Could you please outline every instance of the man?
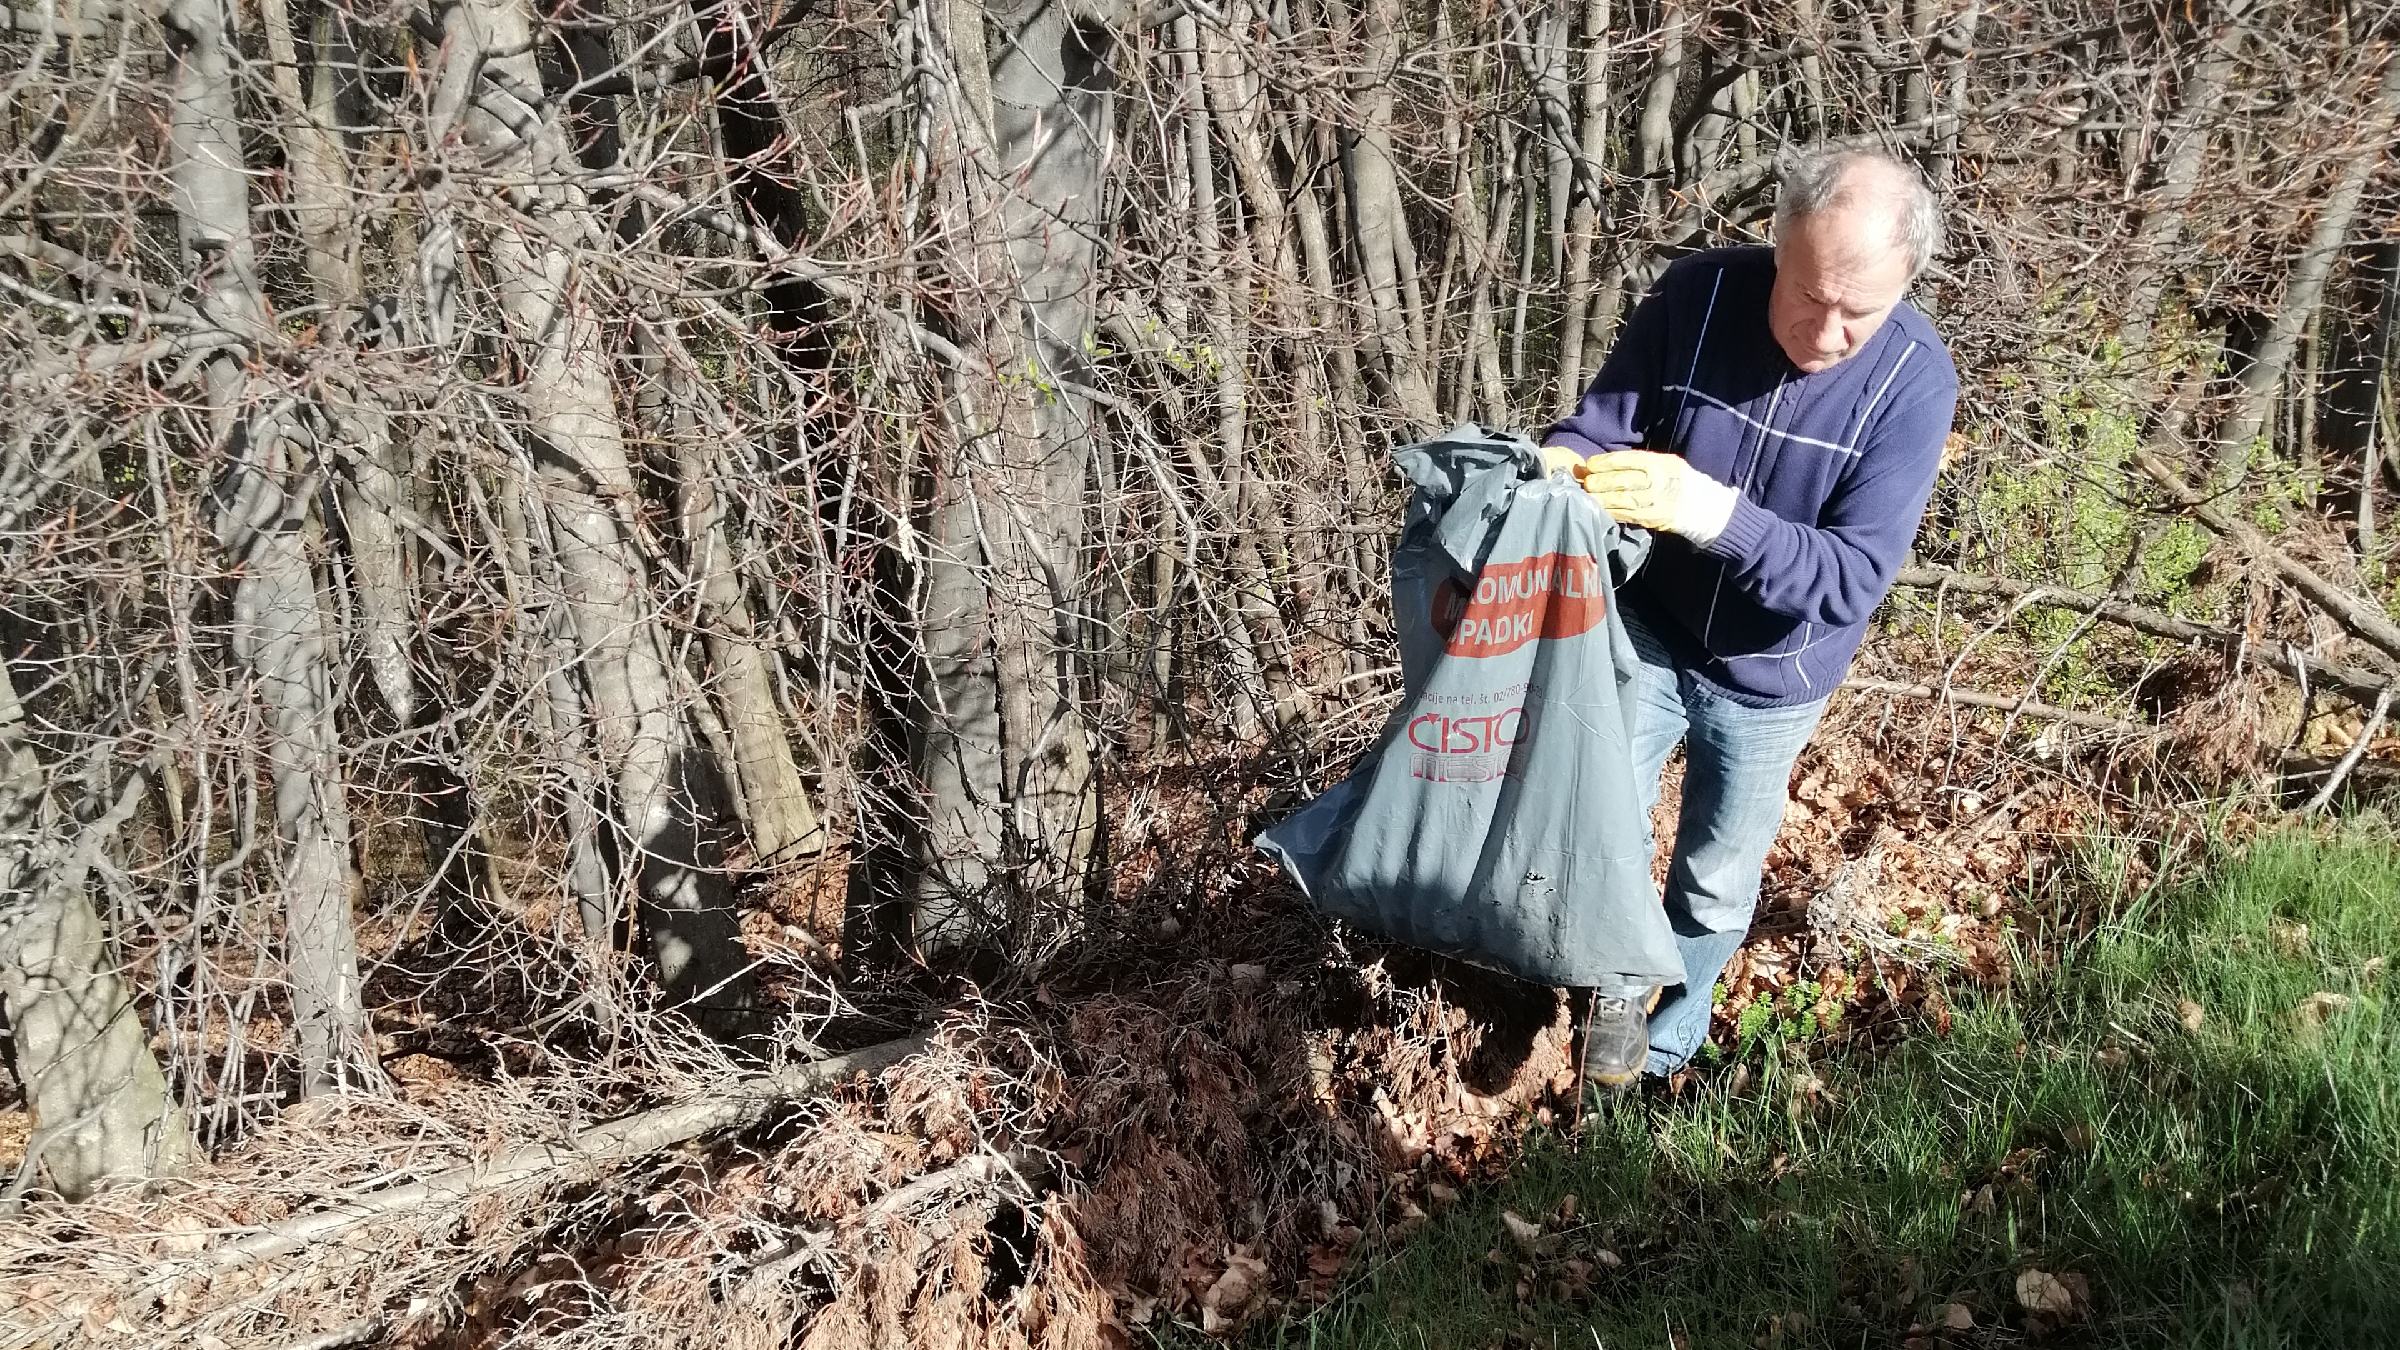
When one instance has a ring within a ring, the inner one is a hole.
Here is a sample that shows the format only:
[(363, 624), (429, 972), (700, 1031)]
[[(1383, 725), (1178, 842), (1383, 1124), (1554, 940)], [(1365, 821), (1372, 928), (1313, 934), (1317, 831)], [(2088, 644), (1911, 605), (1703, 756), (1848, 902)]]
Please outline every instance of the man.
[(1647, 1014), (1648, 990), (1594, 990), (1584, 1019), (1586, 1076), (1611, 1085), (1679, 1070), (1707, 1037), (1715, 982), (1751, 924), (1766, 855), (1780, 826), (1791, 772), (1912, 542), (1930, 494), (1956, 403), (1956, 370), (1926, 317), (1902, 298), (1940, 246), (1940, 216), (1923, 178), (1905, 162), (1877, 153), (1800, 151), (1780, 160), (1774, 246), (1715, 250), (1678, 260), (1637, 308), (1578, 407), (1544, 438), (1553, 469), (1570, 468), (1611, 516), (1659, 534), (1648, 564), (1620, 595), (1641, 665), (1632, 754), (1647, 806), (1655, 803), (1661, 766), (1678, 742), (1687, 748), (1682, 800), (1664, 899), (1686, 976)]

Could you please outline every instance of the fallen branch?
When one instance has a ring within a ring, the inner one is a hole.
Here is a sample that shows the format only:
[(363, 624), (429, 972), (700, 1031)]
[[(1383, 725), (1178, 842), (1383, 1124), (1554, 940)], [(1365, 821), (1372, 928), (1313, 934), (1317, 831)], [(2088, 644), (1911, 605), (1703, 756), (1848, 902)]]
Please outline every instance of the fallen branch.
[(671, 1104), (595, 1127), (564, 1142), (520, 1145), (489, 1161), (456, 1167), (418, 1182), (377, 1191), (264, 1228), (238, 1240), (219, 1245), (162, 1274), (135, 1301), (146, 1301), (182, 1274), (252, 1264), (325, 1242), (370, 1223), (474, 1196), (569, 1168), (626, 1162), (694, 1139), (755, 1125), (778, 1105), (813, 1095), (861, 1073), (874, 1073), (924, 1050), (929, 1038), (917, 1036), (889, 1041), (742, 1082), (718, 1096)]
[(2159, 735), (2159, 727), (2054, 706), (2026, 697), (1996, 695), (1969, 690), (1855, 677), (1844, 682), (1843, 688), (1859, 692), (1920, 699), (2041, 718), (2120, 737), (2141, 738)]
[(2247, 645), (2249, 657), (2316, 686), (2335, 689), (2364, 707), (2397, 688), (2393, 679), (2368, 669), (2329, 661), (2281, 648), (2281, 644), (2252, 642), (2233, 630), (2184, 620), (2160, 611), (2106, 596), (2058, 586), (1935, 568), (1905, 568), (1895, 577), (1898, 585), (2003, 598), (2073, 610), (2157, 636), (2196, 645), (2216, 646), (2231, 652)]
[(923, 1205), (956, 1187), (977, 1186), (994, 1189), (1011, 1182), (1019, 1198), (1028, 1199), (1052, 1176), (1052, 1163), (1041, 1155), (1020, 1151), (1004, 1154), (980, 1153), (953, 1165), (919, 1177), (882, 1196), (835, 1227), (806, 1231), (759, 1254), (749, 1271), (750, 1289), (763, 1290), (776, 1287), (809, 1264), (833, 1256), (833, 1242), (838, 1233), (872, 1227)]
[(2190, 487), (2176, 471), (2147, 449), (2134, 451), (2135, 463), (2164, 489), (2178, 508), (2274, 571), (2354, 634), (2395, 660), (2400, 660), (2400, 627), (2373, 602), (2342, 589), (2276, 547), (2260, 530), (2229, 515)]
[(2324, 808), (2367, 752), (2371, 742), (2381, 727), (2391, 707), (2393, 692), (2387, 688), (2377, 699), (2370, 714), (2358, 735), (2315, 794), (2303, 807), (2303, 814), (2314, 814)]

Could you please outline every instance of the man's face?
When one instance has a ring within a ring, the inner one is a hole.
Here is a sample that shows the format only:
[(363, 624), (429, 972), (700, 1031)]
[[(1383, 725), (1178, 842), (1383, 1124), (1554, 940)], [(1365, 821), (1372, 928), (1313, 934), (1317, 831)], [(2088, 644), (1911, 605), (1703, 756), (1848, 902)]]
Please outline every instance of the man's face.
[(1793, 365), (1807, 375), (1823, 371), (1856, 354), (1878, 331), (1906, 291), (1910, 271), (1906, 250), (1895, 242), (1889, 216), (1881, 211), (1837, 209), (1791, 221), (1776, 249), (1776, 274), (1770, 298), (1770, 323), (1774, 336)]

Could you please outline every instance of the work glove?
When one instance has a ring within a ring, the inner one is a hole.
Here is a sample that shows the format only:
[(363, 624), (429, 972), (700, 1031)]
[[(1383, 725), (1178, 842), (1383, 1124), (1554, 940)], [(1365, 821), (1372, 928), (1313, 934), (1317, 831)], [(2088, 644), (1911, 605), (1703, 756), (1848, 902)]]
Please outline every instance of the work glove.
[(1624, 450), (1595, 455), (1586, 460), (1582, 482), (1595, 501), (1617, 521), (1681, 536), (1696, 544), (1707, 545), (1723, 532), (1739, 498), (1738, 491), (1699, 472), (1680, 456), (1642, 450)]
[(1574, 473), (1586, 462), (1585, 457), (1576, 451), (1562, 446), (1545, 446), (1542, 450), (1545, 475), (1554, 475), (1563, 470)]

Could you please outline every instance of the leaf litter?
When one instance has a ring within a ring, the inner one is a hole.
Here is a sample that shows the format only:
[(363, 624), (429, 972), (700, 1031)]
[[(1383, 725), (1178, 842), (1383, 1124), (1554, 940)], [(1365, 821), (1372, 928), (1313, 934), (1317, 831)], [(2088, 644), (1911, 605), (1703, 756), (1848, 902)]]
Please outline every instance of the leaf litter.
[[(1248, 848), (1249, 836), (1290, 802), (1233, 760), (1146, 782), (1151, 830), (1116, 851), (1123, 942), (1012, 998), (958, 986), (933, 1051), (787, 1112), (768, 1126), (593, 1174), (574, 1170), (369, 1228), (343, 1240), (175, 1285), (146, 1323), (130, 1293), (145, 1265), (356, 1194), (649, 1103), (730, 1090), (739, 1072), (659, 1030), (664, 1052), (534, 1077), (438, 1072), (386, 1099), (350, 1099), (286, 1112), (189, 1179), (75, 1208), (35, 1205), (0, 1227), (0, 1319), (33, 1344), (145, 1345), (164, 1330), (191, 1344), (278, 1345), (367, 1317), (385, 1319), (384, 1343), (420, 1348), (704, 1343), (721, 1347), (1121, 1347), (1166, 1319), (1219, 1335), (1334, 1297), (1365, 1251), (1390, 1246), (1508, 1169), (1531, 1129), (1561, 1122), (1573, 1087), (1568, 1016), (1556, 995), (1320, 924)], [(1938, 1013), (1942, 980), (2008, 983), (2007, 928), (2027, 893), (2110, 808), (2054, 759), (2043, 765), (1971, 739), (1935, 761), (1930, 728), (1858, 699), (1840, 706), (1798, 768), (1790, 823), (1770, 856), (1755, 939), (1728, 970), (1716, 1038), (1737, 1045), (1761, 1006), (1815, 1029), (1812, 1048), (1881, 1035)], [(1525, 1297), (1574, 1295), (1628, 1266), (1623, 1243), (1578, 1224), (1571, 1201), (1560, 1214), (1504, 1216), (1505, 1251)], [(820, 884), (791, 888), (792, 908), (746, 926), (755, 947), (785, 953), (800, 988), (841, 936)], [(2027, 1310), (2057, 1319), (2079, 1307), (2065, 1278), (2028, 1270), (2018, 1286)], [(1659, 810), (1668, 829), (1677, 798), (1671, 774)]]

